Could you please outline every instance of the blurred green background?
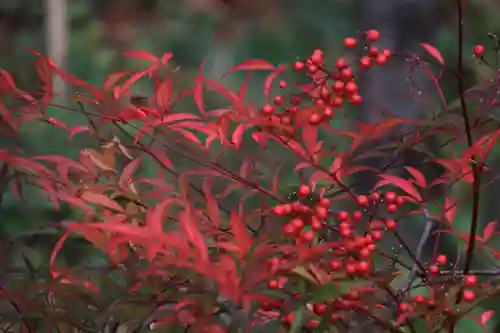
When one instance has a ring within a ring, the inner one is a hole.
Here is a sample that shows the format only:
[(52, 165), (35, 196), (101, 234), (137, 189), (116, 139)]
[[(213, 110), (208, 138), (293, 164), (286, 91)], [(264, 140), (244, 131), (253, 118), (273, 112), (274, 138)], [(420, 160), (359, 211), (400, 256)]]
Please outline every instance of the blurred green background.
[[(421, 53), (418, 42), (429, 42), (439, 49), (449, 66), (455, 66), (457, 54), (455, 1), (412, 0), (168, 0), (0, 0), (0, 68), (10, 71), (20, 87), (27, 90), (35, 89), (38, 83), (32, 63), (34, 57), (22, 47), (26, 46), (46, 53), (59, 65), (80, 78), (100, 86), (110, 72), (140, 65), (121, 56), (123, 50), (142, 49), (158, 55), (170, 50), (174, 53), (173, 68), (179, 66), (177, 86), (188, 87), (202, 60), (206, 59), (206, 76), (218, 81), (227, 68), (249, 58), (264, 58), (276, 64), (290, 62), (308, 56), (314, 48), (322, 48), (331, 60), (342, 54), (342, 39), (367, 28), (379, 29), (382, 34), (382, 44), (397, 52), (403, 53), (411, 50)], [(39, 261), (53, 244), (54, 239), (37, 243), (38, 231), (29, 236), (31, 230), (45, 229), (50, 234), (49, 227), (52, 223), (65, 218), (64, 213), (55, 214), (32, 193), (28, 203), (21, 203), (6, 194), (0, 208), (0, 237), (6, 241), (26, 236), (30, 240), (22, 241), (23, 248)], [(477, 65), (470, 51), (475, 43), (492, 44), (486, 33), (500, 32), (500, 2), (495, 0), (470, 0), (466, 12), (465, 68), (467, 85), (471, 87), (492, 74), (486, 67)], [(363, 86), (368, 106), (387, 104), (393, 114), (404, 116), (420, 116), (425, 111), (413, 104), (409, 98), (394, 99), (394, 91), (398, 89), (411, 90), (405, 83), (406, 63), (395, 64), (366, 77)], [(73, 157), (76, 151), (65, 142), (63, 133), (55, 133), (40, 123), (23, 130), (23, 145), (39, 152), (62, 153)], [(494, 185), (483, 197), (481, 225), (498, 218), (494, 199), (500, 192)], [(457, 228), (467, 231), (470, 214), (469, 205), (464, 205), (459, 212), (456, 223)], [(250, 86), (249, 95), (258, 104), (263, 102), (262, 81), (255, 79)], [(455, 81), (445, 79), (442, 83), (445, 94), (449, 100), (455, 99)], [(433, 96), (432, 87), (421, 78), (417, 79), (418, 89), (432, 100)], [(375, 111), (366, 107), (352, 119), (373, 120)], [(65, 121), (74, 124), (79, 121), (66, 113), (50, 110)], [(460, 327), (460, 332), (480, 332), (481, 328), (473, 323)], [(241, 80), (241, 76), (233, 75), (225, 79), (226, 86), (236, 86)], [(138, 85), (134, 93), (146, 95), (151, 91), (149, 86)], [(77, 250), (67, 250), (67, 260), (71, 261)], [(8, 139), (2, 139), (1, 144), (12, 145)], [(454, 249), (443, 248), (444, 252), (455, 253)]]

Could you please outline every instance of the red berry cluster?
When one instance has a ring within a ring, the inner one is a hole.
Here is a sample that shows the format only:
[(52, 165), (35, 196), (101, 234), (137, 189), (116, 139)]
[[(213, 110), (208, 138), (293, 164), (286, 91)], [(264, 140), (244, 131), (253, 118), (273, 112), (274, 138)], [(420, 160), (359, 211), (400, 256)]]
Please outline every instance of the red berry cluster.
[[(360, 105), (362, 101), (355, 75), (354, 61), (351, 65), (345, 57), (337, 59), (334, 70), (326, 70), (325, 65), (325, 53), (320, 49), (316, 49), (305, 61), (299, 60), (294, 63), (293, 68), (294, 72), (305, 72), (312, 83), (313, 89), (308, 92), (318, 110), (308, 115), (308, 120), (311, 125), (318, 125), (333, 118), (335, 109), (342, 107), (347, 99), (353, 105)], [(298, 95), (292, 96), (283, 113), (276, 114), (277, 109), (285, 104), (285, 99), (282, 95), (274, 96), (273, 103), (264, 105), (261, 110), (262, 114), (270, 117), (284, 125), (291, 125), (299, 112), (302, 100)], [(373, 43), (379, 39), (379, 32), (375, 30), (367, 30), (364, 35), (364, 43), (367, 54), (358, 60), (358, 69), (365, 70), (371, 68), (373, 64), (381, 66), (387, 63), (391, 56), (391, 52), (387, 50), (380, 51)], [(355, 38), (349, 37), (344, 40), (345, 49), (354, 49), (358, 42)], [(280, 81), (278, 86), (282, 89), (287, 89), (288, 85), (287, 81)]]
[(312, 192), (311, 186), (304, 184), (300, 186), (298, 193), (299, 200), (292, 203), (286, 204), (282, 204), (275, 206), (273, 210), (275, 215), (280, 216), (286, 216), (290, 218), (289, 222), (283, 226), (283, 231), (284, 235), (294, 239), (297, 243), (308, 244), (312, 243), (316, 237), (316, 232), (324, 228), (324, 224), (323, 220), (327, 218), (329, 214), (330, 202), (327, 198), (321, 198), (316, 204), (305, 199), (309, 198)]

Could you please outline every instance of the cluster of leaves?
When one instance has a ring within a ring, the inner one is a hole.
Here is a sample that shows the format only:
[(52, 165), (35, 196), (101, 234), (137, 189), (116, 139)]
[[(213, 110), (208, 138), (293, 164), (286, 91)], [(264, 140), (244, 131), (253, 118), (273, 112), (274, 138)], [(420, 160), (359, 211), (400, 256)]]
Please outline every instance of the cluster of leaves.
[[(128, 51), (124, 55), (145, 61), (146, 69), (109, 74), (101, 89), (64, 72), (43, 55), (34, 51), (37, 73), (43, 85), (40, 93), (29, 93), (17, 87), (9, 73), (1, 71), (2, 120), (15, 133), (26, 123), (43, 121), (68, 133), (68, 142), (83, 136), (95, 145), (81, 150), (75, 159), (57, 155), (35, 155), (16, 149), (0, 150), (3, 185), (22, 201), (25, 186), (37, 186), (57, 211), (63, 201), (73, 208), (73, 217), (60, 225), (63, 232), (50, 257), (49, 273), (29, 283), (16, 283), (15, 279), (2, 289), (2, 294), (18, 315), (3, 324), (6, 330), (34, 332), (40, 323), (49, 331), (109, 332), (120, 326), (129, 332), (164, 331), (233, 332), (268, 326), (278, 330), (309, 331), (347, 331), (368, 328), (383, 332), (449, 331), (462, 320), (474, 320), (483, 327), (494, 313), (472, 314), (478, 304), (500, 292), (497, 277), (472, 270), (472, 256), (478, 251), (495, 254), (490, 262), (495, 266), (496, 252), (490, 242), (495, 233), (496, 222), (489, 223), (480, 237), (476, 202), (483, 187), (481, 176), (493, 171), (485, 165), (500, 134), (488, 112), (497, 105), (497, 95), (477, 102), (474, 112), (467, 110), (467, 91), (460, 90), (461, 108), (442, 99), (428, 119), (389, 118), (377, 123), (348, 123), (342, 116), (346, 102), (356, 106), (363, 102), (355, 80), (373, 66), (383, 66), (395, 56), (389, 50), (377, 50), (378, 31), (371, 29), (358, 38), (350, 37), (343, 42), (348, 54), (330, 65), (321, 50), (315, 50), (308, 59), (279, 67), (260, 59), (247, 60), (227, 72), (250, 71), (237, 92), (203, 76), (203, 64), (191, 90), (175, 91), (176, 71), (169, 68), (171, 52), (158, 57), (144, 51)], [(421, 249), (412, 249), (398, 230), (409, 216), (422, 217), (428, 224), (441, 224), (440, 232), (462, 239), (466, 250), (463, 268), (436, 252), (434, 262), (427, 263), (421, 259)], [(57, 258), (68, 239), (78, 234), (107, 256), (104, 262), (77, 268), (63, 266)], [(84, 116), (88, 123), (72, 127), (47, 114), (46, 109), (55, 103), (51, 84), (55, 74), (79, 91), (63, 110)], [(432, 182), (419, 168), (398, 165), (400, 152), (407, 150), (422, 151), (429, 136), (443, 142), (443, 156), (426, 156), (425, 164), (439, 165), (447, 171)], [(427, 44), (421, 44), (430, 59), (406, 55), (416, 69), (425, 71), (438, 90), (442, 75), (461, 75), (447, 68), (437, 49)], [(259, 107), (246, 99), (246, 88), (254, 71), (270, 71), (263, 85), (268, 104)], [(453, 225), (458, 204), (472, 195), (475, 207), (469, 233), (458, 233)], [(370, 193), (357, 193), (356, 174), (367, 171), (376, 173), (378, 180)], [(431, 190), (437, 186), (449, 189), (460, 184), (472, 188), (465, 196), (432, 197)], [(131, 89), (138, 80), (150, 80), (156, 92), (144, 100), (131, 96)], [(296, 174), (301, 185), (292, 194), (284, 191), (282, 177)], [(214, 109), (208, 106), (208, 93), (225, 97), (226, 106)], [(378, 169), (364, 162), (375, 155), (386, 161)], [(399, 250), (386, 251), (384, 241), (397, 241)], [(382, 140), (389, 134), (405, 141), (396, 145)], [(291, 71), (303, 76), (297, 82), (285, 78)], [(155, 176), (140, 176), (143, 167), (147, 165)], [(357, 60), (354, 49), (362, 47), (366, 54)], [(349, 142), (345, 149), (330, 142)], [(192, 100), (192, 112), (183, 112)], [(478, 59), (487, 61), (476, 51)]]

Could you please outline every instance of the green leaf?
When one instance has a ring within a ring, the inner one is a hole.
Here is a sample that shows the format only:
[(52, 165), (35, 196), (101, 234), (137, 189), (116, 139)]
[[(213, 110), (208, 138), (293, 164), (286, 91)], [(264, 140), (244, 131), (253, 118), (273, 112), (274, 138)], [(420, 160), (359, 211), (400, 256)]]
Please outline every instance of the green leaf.
[(295, 313), (291, 327), (289, 332), (291, 333), (295, 333), (298, 332), (302, 325), (303, 320), (306, 308), (304, 307), (300, 307)]

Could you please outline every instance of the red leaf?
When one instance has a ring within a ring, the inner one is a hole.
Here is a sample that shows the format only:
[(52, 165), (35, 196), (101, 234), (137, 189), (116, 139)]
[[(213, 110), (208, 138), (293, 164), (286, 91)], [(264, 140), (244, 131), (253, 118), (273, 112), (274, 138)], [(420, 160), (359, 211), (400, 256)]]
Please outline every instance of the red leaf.
[[(408, 194), (419, 201), (423, 201), (420, 194), (413, 184), (409, 181), (400, 177), (392, 175), (386, 174), (384, 174), (379, 176), (379, 177), (383, 178), (386, 182), (387, 183), (391, 184), (401, 189)], [(375, 186), (375, 188), (376, 188), (380, 186), (378, 182)]]
[(195, 218), (192, 213), (192, 209), (188, 205), (187, 209), (179, 214), (179, 218), (180, 224), (184, 230), (192, 244), (197, 248), (203, 261), (208, 261), (208, 250), (206, 246), (204, 238), (200, 232), (196, 222)]
[(311, 155), (315, 154), (315, 150), (318, 138), (318, 128), (319, 127), (308, 124), (303, 127), (302, 132), (302, 139), (307, 152)]
[(252, 76), (252, 73), (249, 73), (245, 78), (245, 79), (239, 89), (237, 94), (239, 99), (243, 101), (245, 99), (247, 90)]
[(142, 159), (140, 158), (136, 158), (127, 165), (124, 169), (120, 177), (119, 182), (120, 187), (125, 191), (129, 190), (128, 186), (131, 182), (132, 181), (132, 177), (134, 173), (138, 167)]
[(198, 72), (194, 85), (193, 98), (198, 109), (202, 115), (205, 115), (206, 113), (203, 96), (203, 80), (204, 62), (206, 61), (203, 61)]
[(156, 204), (153, 210), (148, 210), (146, 218), (146, 222), (148, 226), (152, 233), (159, 233), (159, 234), (163, 233), (163, 221), (166, 213), (169, 207), (173, 203), (173, 198), (168, 197)]
[(68, 142), (71, 142), (75, 135), (76, 135), (83, 132), (89, 132), (90, 130), (90, 128), (86, 125), (78, 125), (74, 127), (69, 131)]
[(251, 244), (251, 240), (250, 236), (247, 231), (245, 223), (236, 211), (231, 211), (230, 220), (231, 230), (235, 238), (236, 244), (241, 250), (242, 254), (246, 254), (250, 250)]
[(140, 50), (130, 50), (123, 52), (124, 57), (125, 56), (143, 60), (146, 60), (152, 62), (157, 62), (158, 60), (158, 58), (150, 53), (146, 51)]
[(426, 178), (425, 177), (418, 169), (408, 166), (405, 166), (406, 170), (412, 175), (415, 180), (415, 183), (422, 188), (426, 188), (427, 186)]
[(111, 199), (107, 196), (101, 193), (92, 192), (88, 191), (85, 191), (81, 194), (80, 198), (88, 202), (96, 204), (101, 206), (107, 208), (118, 211), (123, 212), (123, 208), (115, 201)]
[(173, 169), (173, 165), (168, 156), (163, 150), (155, 149), (151, 149), (150, 151), (150, 155), (156, 160), (160, 163), (163, 168)]
[(207, 212), (211, 222), (214, 226), (217, 230), (220, 226), (220, 221), (219, 210), (217, 202), (212, 194), (211, 189), (212, 185), (210, 179), (205, 179), (204, 183), (203, 184), (203, 192), (205, 197), (206, 203)]
[(273, 72), (267, 76), (264, 82), (264, 92), (266, 99), (269, 99), (273, 86), (273, 84), (276, 79), (283, 71), (282, 70), (278, 70)]
[(106, 77), (106, 78), (104, 82), (104, 91), (107, 92), (111, 91), (111, 90), (115, 84), (127, 75), (131, 74), (134, 72), (130, 70), (126, 71), (112, 73)]
[(243, 124), (239, 124), (234, 131), (232, 135), (232, 142), (234, 145), (235, 149), (239, 149), (239, 148), (241, 144), (245, 129), (245, 125)]
[(445, 216), (450, 224), (453, 224), (454, 220), (456, 216), (457, 210), (457, 206), (455, 200), (451, 197), (447, 197), (445, 200), (444, 207), (445, 213), (444, 211)]
[(272, 64), (265, 60), (259, 59), (250, 59), (241, 63), (230, 68), (224, 75), (226, 75), (230, 73), (235, 71), (246, 70), (276, 70), (276, 67), (272, 65)]
[(490, 310), (488, 311), (486, 311), (481, 314), (480, 324), (483, 326), (485, 326), (487, 322), (491, 319), (495, 312), (496, 311)]
[(160, 84), (157, 88), (156, 91), (156, 102), (160, 108), (166, 108), (168, 105), (172, 97), (173, 88), (173, 84), (172, 77), (168, 75)]
[(497, 223), (498, 222), (494, 221), (489, 223), (488, 224), (484, 230), (483, 233), (483, 241), (486, 242), (490, 239), (493, 234), (494, 234)]
[(421, 47), (425, 49), (424, 50), (437, 60), (441, 65), (445, 65), (444, 59), (443, 58), (440, 52), (433, 46), (429, 44), (425, 43), (420, 43)]

